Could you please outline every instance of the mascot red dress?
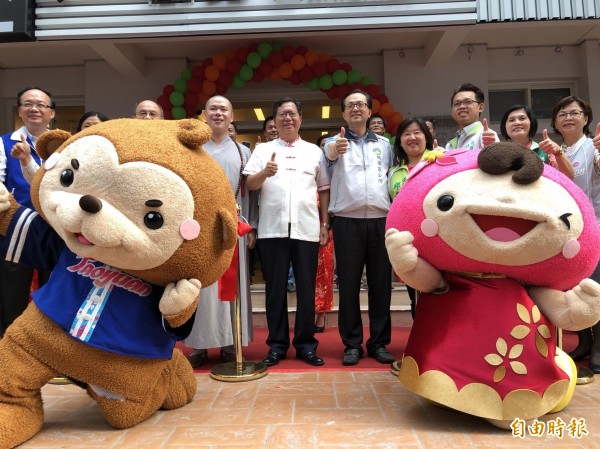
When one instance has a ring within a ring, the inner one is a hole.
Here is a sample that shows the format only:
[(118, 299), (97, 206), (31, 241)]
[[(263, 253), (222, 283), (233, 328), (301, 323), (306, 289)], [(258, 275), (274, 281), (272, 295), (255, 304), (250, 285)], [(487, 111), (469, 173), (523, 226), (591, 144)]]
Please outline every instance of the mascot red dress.
[(506, 427), (515, 419), (533, 419), (566, 406), (572, 396), (577, 371), (569, 357), (556, 346), (556, 327), (575, 331), (589, 326), (600, 320), (600, 285), (586, 277), (592, 273), (600, 256), (600, 234), (593, 208), (584, 193), (561, 173), (543, 163), (535, 153), (514, 143), (497, 143), (478, 151), (454, 151), (417, 166), (393, 203), (387, 220), (386, 247), (394, 270), (405, 282), (420, 291), (415, 317), (398, 378), (410, 390), (436, 403), (489, 420), (498, 426)]
[(47, 284), (33, 294), (33, 302), (8, 329), (0, 342), (0, 448), (13, 447), (34, 436), (43, 426), (42, 388), (53, 376), (64, 375), (80, 386), (97, 402), (108, 422), (116, 428), (129, 428), (150, 417), (157, 409), (173, 409), (191, 402), (197, 390), (192, 367), (174, 343), (186, 337), (191, 329), (202, 283), (211, 285), (229, 266), (237, 236), (237, 214), (233, 192), (220, 166), (201, 148), (211, 135), (208, 127), (198, 120), (158, 121), (124, 119), (103, 122), (73, 136), (63, 131), (49, 131), (39, 138), (36, 150), (45, 161), (32, 182), (31, 193), (35, 211), (19, 206), (0, 184), (0, 233), (4, 235), (3, 254), (7, 259), (54, 270)]

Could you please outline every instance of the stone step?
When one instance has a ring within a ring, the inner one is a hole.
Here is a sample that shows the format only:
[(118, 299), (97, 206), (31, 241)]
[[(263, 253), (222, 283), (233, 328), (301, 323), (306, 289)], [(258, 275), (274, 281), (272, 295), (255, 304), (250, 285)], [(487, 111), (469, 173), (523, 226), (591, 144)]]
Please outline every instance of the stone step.
[[(398, 283), (393, 284), (391, 303), (391, 317), (393, 326), (412, 326), (412, 318), (410, 314), (410, 301), (404, 284)], [(265, 300), (264, 284), (259, 283), (251, 286), (252, 305), (253, 315), (253, 323), (255, 327), (266, 327)], [(337, 289), (334, 289), (334, 306), (332, 310), (327, 313), (327, 327), (337, 327), (337, 313), (339, 309), (339, 294)], [(363, 326), (368, 326), (369, 322), (368, 315), (368, 289), (361, 289), (360, 294), (361, 316), (362, 316)], [(296, 297), (295, 293), (288, 293), (288, 318), (291, 326), (293, 326), (296, 308)]]

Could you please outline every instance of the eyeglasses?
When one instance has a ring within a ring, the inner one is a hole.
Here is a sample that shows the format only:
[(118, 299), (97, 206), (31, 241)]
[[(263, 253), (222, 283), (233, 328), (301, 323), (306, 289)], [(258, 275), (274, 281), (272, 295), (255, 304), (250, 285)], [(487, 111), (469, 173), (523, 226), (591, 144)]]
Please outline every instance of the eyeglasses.
[(285, 119), (288, 116), (293, 119), (294, 118), (298, 117), (299, 115), (297, 112), (293, 111), (288, 111), (286, 112), (280, 112), (276, 114), (277, 116), (277, 117)]
[(469, 107), (473, 104), (477, 103), (477, 104), (481, 103), (476, 100), (470, 99), (465, 99), (467, 100), (453, 102), (452, 104), (452, 108), (459, 108), (464, 105), (465, 107)]
[(566, 119), (569, 116), (573, 118), (573, 119), (577, 119), (583, 115), (584, 115), (583, 111), (579, 110), (573, 110), (575, 111), (565, 112), (561, 112), (557, 114), (556, 118), (561, 121)]
[(345, 109), (346, 111), (350, 111), (354, 109), (354, 108), (358, 108), (359, 110), (363, 110), (368, 106), (366, 103), (362, 102), (350, 102), (345, 105)]
[(383, 122), (381, 121), (372, 121), (371, 120), (370, 125), (374, 125), (383, 126)]
[(19, 106), (27, 110), (29, 110), (35, 107), (36, 108), (41, 111), (43, 111), (47, 109), (52, 109), (52, 107), (43, 103), (36, 103), (36, 104), (28, 102), (24, 102), (26, 103), (21, 103)]
[(148, 116), (152, 119), (156, 119), (161, 117), (161, 115), (159, 112), (153, 111), (147, 111), (141, 110), (143, 111), (137, 111), (136, 113), (136, 117), (142, 118), (146, 118), (144, 117)]

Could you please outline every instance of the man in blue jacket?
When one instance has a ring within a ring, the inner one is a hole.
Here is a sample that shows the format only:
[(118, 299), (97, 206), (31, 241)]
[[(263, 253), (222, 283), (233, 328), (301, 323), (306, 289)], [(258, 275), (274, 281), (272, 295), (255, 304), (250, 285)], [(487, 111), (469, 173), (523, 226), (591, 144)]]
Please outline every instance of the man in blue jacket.
[[(0, 138), (0, 180), (13, 195), (19, 204), (33, 208), (30, 196), (30, 187), (23, 175), (22, 169), (26, 170), (29, 165), (35, 166), (41, 163), (40, 159), (35, 150), (36, 141), (40, 135), (47, 131), (50, 123), (55, 115), (55, 103), (50, 93), (38, 87), (26, 87), (17, 94), (18, 114), (24, 125), (12, 133), (7, 133)], [(27, 266), (19, 264), (20, 251), (16, 251), (13, 256), (0, 262), (0, 338), (4, 333), (6, 329), (23, 311), (28, 306), (30, 288), (33, 275), (33, 269)], [(40, 270), (38, 279), (40, 286), (45, 283), (49, 275), (50, 271)], [(29, 223), (23, 223), (24, 228)]]

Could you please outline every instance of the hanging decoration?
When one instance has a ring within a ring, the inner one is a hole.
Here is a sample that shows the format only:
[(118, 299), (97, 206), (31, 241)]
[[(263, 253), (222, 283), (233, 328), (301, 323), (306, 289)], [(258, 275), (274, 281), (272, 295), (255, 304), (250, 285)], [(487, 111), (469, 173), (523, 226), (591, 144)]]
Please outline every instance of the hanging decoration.
[(355, 89), (365, 90), (373, 99), (372, 112), (383, 116), (387, 124), (385, 136), (393, 143), (398, 126), (404, 117), (400, 112), (395, 111), (389, 100), (372, 81), (370, 77), (363, 75), (347, 63), (342, 63), (327, 53), (318, 53), (301, 46), (295, 47), (276, 42), (264, 42), (229, 50), (207, 59), (191, 68), (187, 68), (182, 71), (179, 78), (170, 85), (165, 86), (156, 102), (163, 107), (165, 119), (181, 119), (195, 116), (199, 105), (203, 105), (214, 94), (224, 95), (230, 88), (241, 89), (249, 82), (259, 83), (266, 79), (277, 82), (286, 81), (296, 85), (305, 84), (313, 91), (321, 91), (331, 99), (341, 99), (349, 92)]

